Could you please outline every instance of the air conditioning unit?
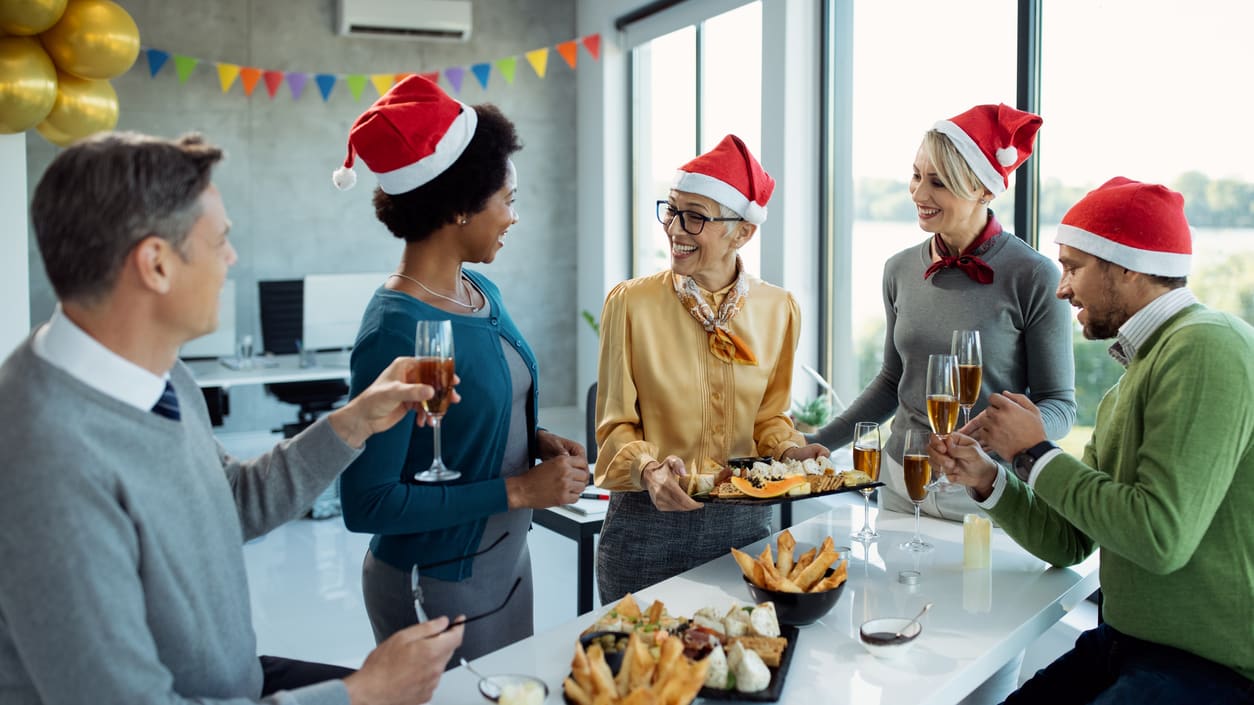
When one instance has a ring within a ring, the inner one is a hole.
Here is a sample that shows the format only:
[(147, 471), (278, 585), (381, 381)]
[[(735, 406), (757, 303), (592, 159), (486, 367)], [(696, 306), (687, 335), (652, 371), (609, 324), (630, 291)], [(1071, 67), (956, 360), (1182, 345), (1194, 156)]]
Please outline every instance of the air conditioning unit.
[(336, 24), (338, 34), (345, 36), (454, 41), (465, 41), (470, 38), (472, 25), (472, 2), (468, 0), (338, 0)]

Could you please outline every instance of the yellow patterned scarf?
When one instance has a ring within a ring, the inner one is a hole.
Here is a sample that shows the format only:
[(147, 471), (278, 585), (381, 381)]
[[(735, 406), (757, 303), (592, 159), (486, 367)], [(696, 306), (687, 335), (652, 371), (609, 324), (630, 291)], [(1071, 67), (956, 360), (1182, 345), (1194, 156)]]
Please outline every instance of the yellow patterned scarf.
[(747, 297), (749, 281), (739, 257), (737, 257), (737, 279), (720, 305), (717, 318), (693, 278), (689, 276), (672, 273), (673, 287), (680, 301), (694, 318), (708, 333), (709, 351), (718, 359), (726, 363), (757, 365), (757, 358), (741, 338), (730, 332), (728, 325), (730, 321), (742, 307)]

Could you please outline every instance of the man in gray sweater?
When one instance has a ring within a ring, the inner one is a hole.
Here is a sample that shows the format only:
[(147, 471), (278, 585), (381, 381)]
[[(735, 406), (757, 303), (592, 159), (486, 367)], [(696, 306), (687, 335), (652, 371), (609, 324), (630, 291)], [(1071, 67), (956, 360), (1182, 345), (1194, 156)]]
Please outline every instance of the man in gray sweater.
[(0, 531), (0, 700), (8, 705), (35, 703), (257, 702), (315, 704), (426, 702), (463, 633), (442, 617), (400, 632), (370, 653), (359, 671), (277, 659), (257, 659), (241, 544), (297, 516), (355, 458), (367, 438), (416, 413), (419, 424), (427, 421), (419, 403), (433, 394), (429, 386), (406, 383), (414, 359), (399, 358), (360, 396), (255, 460), (229, 458), (214, 438), (201, 392), (176, 357), (181, 344), (216, 328), (219, 290), (236, 257), (222, 200), (209, 177), (222, 152), (193, 135), (173, 141), (119, 132), (82, 141), (55, 158), (35, 190), (31, 215), (44, 265), (61, 304), (49, 322), (37, 329), (0, 367), (0, 447), (6, 455), (0, 479), (5, 508)]

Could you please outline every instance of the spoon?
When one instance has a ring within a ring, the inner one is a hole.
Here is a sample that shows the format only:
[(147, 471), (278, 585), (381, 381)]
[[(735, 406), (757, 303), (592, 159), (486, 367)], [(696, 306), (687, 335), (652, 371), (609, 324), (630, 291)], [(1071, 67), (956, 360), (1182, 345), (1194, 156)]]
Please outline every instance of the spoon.
[[(913, 617), (906, 625), (904, 625), (893, 635), (894, 639), (901, 638), (908, 627), (916, 623), (934, 604), (930, 602), (925, 604), (918, 614)], [(463, 664), (465, 663), (463, 659)]]
[(470, 671), (473, 675), (479, 678), (482, 684), (481, 688), (486, 696), (494, 700), (499, 699), (501, 693), (499, 687), (476, 669), (463, 657), (460, 660), (460, 664)]

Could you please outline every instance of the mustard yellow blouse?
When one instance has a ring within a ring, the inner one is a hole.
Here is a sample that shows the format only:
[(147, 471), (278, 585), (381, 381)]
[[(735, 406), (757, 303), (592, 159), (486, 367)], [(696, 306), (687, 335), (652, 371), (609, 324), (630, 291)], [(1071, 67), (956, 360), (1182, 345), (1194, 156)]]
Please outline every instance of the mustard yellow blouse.
[[(670, 270), (620, 283), (607, 296), (601, 319), (596, 438), (599, 446), (595, 472), (595, 484), (609, 490), (641, 491), (640, 472), (646, 464), (673, 454), (681, 458), (690, 471), (700, 470), (705, 457), (722, 463), (731, 457), (766, 455), (778, 458), (790, 448), (805, 445), (788, 416), (791, 397), (791, 378), (800, 325), (799, 306), (788, 291), (752, 278), (744, 306), (729, 323), (729, 330), (743, 339), (758, 358), (757, 365), (729, 364), (716, 359), (709, 350), (706, 332), (678, 300), (671, 283)], [(731, 286), (717, 292), (700, 291), (715, 311)]]

